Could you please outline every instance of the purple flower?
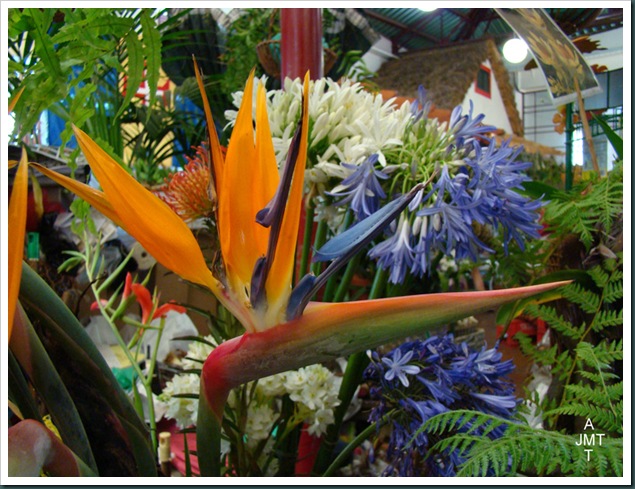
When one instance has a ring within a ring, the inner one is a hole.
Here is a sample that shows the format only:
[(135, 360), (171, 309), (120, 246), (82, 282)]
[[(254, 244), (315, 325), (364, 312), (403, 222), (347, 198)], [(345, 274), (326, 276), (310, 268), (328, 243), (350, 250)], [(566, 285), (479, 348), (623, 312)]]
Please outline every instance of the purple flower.
[(493, 126), (489, 126), (481, 125), (485, 114), (479, 114), (473, 118), (473, 103), (470, 99), (470, 105), (469, 114), (462, 115), (462, 106), (455, 107), (451, 114), (449, 128), (454, 136), (454, 144), (457, 149), (461, 149), (465, 147), (467, 153), (478, 145), (477, 137), (497, 129)]
[(344, 206), (350, 204), (350, 208), (354, 211), (356, 218), (360, 221), (377, 211), (380, 206), (380, 199), (387, 197), (381, 186), (379, 179), (385, 180), (389, 178), (387, 174), (379, 170), (375, 169), (374, 165), (378, 160), (378, 154), (373, 154), (358, 166), (353, 164), (341, 163), (345, 168), (347, 168), (355, 171), (341, 182), (342, 183), (326, 194), (336, 197), (344, 197), (333, 204), (337, 206)]
[(411, 238), (410, 227), (407, 219), (402, 212), (396, 232), (390, 237), (376, 245), (368, 252), (368, 256), (377, 260), (378, 266), (383, 269), (390, 269), (389, 281), (396, 284), (403, 282), (408, 271), (412, 268), (415, 257), (415, 254), (410, 243)]
[[(508, 419), (514, 414), (519, 401), (513, 394), (513, 386), (506, 377), (513, 365), (508, 361), (503, 363), (501, 353), (495, 348), (475, 351), (465, 343), (456, 343), (451, 334), (406, 342), (386, 355), (370, 355), (371, 362), (364, 375), (370, 386), (370, 396), (379, 402), (371, 413), (369, 421), (377, 421), (388, 412), (393, 411), (387, 457), (390, 465), (382, 475), (418, 476), (422, 475), (441, 476), (454, 476), (459, 465), (465, 461), (456, 450), (430, 451), (438, 439), (438, 434), (431, 439), (421, 427), (428, 419), (440, 413), (459, 409), (476, 410)], [(496, 439), (505, 434), (506, 424), (489, 430), (487, 423), (476, 427), (469, 422), (457, 427), (459, 432), (467, 432)], [(418, 371), (409, 382), (404, 369), (412, 366), (406, 364), (411, 360), (416, 362)], [(394, 382), (395, 377), (402, 382)]]
[(419, 366), (407, 365), (413, 356), (413, 351), (408, 351), (403, 357), (400, 349), (395, 349), (392, 358), (385, 357), (381, 360), (388, 368), (385, 374), (385, 380), (392, 381), (396, 376), (405, 388), (410, 385), (406, 374), (414, 375), (418, 374), (420, 370)]
[(411, 107), (411, 113), (413, 118), (413, 122), (417, 123), (420, 119), (425, 118), (427, 119), (432, 103), (430, 100), (427, 100), (427, 92), (421, 84), (418, 88), (418, 95)]

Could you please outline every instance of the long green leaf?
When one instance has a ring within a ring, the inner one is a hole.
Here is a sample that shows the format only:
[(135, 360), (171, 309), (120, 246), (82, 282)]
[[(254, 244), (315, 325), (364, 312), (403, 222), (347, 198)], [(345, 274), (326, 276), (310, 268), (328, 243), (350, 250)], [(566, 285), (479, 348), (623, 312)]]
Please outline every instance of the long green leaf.
[(128, 55), (128, 63), (126, 89), (125, 97), (114, 119), (118, 119), (129, 104), (135, 95), (143, 79), (144, 63), (142, 45), (137, 33), (133, 30), (126, 35), (125, 39)]
[[(83, 372), (90, 376), (91, 384), (91, 390), (98, 392), (120, 418), (127, 420), (129, 424), (135, 427), (136, 432), (143, 433), (146, 438), (146, 446), (143, 452), (135, 453), (135, 459), (147, 458), (154, 461), (154, 455), (149, 441), (147, 428), (135, 411), (129, 399), (114, 377), (112, 372), (90, 338), (72, 313), (61, 300), (43, 280), (28, 265), (24, 265), (21, 285), (20, 300), (29, 309), (29, 313), (37, 316), (42, 325), (60, 342), (67, 353), (67, 358), (72, 358), (75, 365), (80, 365)], [(131, 449), (139, 449), (134, 444)], [(129, 434), (131, 439), (135, 434)], [(143, 464), (138, 464), (140, 470)]]
[(20, 411), (23, 418), (30, 418), (38, 421), (42, 421), (41, 417), (27, 381), (12, 351), (9, 348), (8, 355), (8, 394), (9, 400), (15, 404)]
[(47, 32), (50, 26), (54, 13), (54, 9), (46, 9), (28, 8), (25, 12), (30, 16), (34, 23), (31, 33), (35, 41), (35, 50), (41, 60), (45, 65), (50, 77), (61, 82), (64, 78), (60, 62), (52, 41)]
[(594, 119), (602, 128), (609, 141), (613, 147), (616, 152), (619, 159), (623, 159), (623, 138), (618, 135), (609, 125), (604, 119), (593, 114)]
[(75, 316), (39, 275), (27, 264), (23, 264), (22, 273), (22, 279), (20, 291), (20, 301), (31, 309), (58, 326), (68, 337), (72, 339), (78, 349), (82, 350), (103, 373), (108, 382), (117, 388), (117, 398), (121, 404), (119, 412), (139, 429), (144, 429), (145, 425), (138, 417), (127, 396), (116, 380), (110, 368), (93, 342)]
[[(502, 305), (497, 312), (496, 321), (496, 325), (506, 325), (514, 319), (522, 314), (529, 304), (539, 304), (548, 302), (562, 298), (562, 290), (558, 289), (541, 293), (531, 297)], [(541, 277), (535, 281), (535, 285), (548, 283), (551, 282), (571, 280), (592, 286), (593, 285), (591, 279), (587, 273), (581, 270), (560, 270)]]
[(146, 61), (146, 77), (150, 94), (149, 106), (152, 107), (155, 101), (161, 65), (161, 37), (156, 25), (155, 21), (150, 15), (149, 10), (145, 9), (141, 15), (141, 22), (143, 38), (143, 50)]
[[(201, 476), (208, 476), (219, 477), (221, 469), (221, 454), (220, 450), (221, 434), (221, 426), (219, 420), (212, 410), (205, 395), (200, 396), (199, 405), (197, 416), (196, 438), (197, 442), (197, 454), (200, 472)], [(204, 382), (202, 377), (201, 382), (201, 392), (203, 392), (204, 386)]]
[(46, 406), (56, 427), (59, 431), (63, 441), (72, 450), (94, 470), (98, 471), (96, 463), (87, 434), (76, 406), (54, 365), (24, 311), (21, 308), (16, 318), (16, 324), (10, 347), (16, 358), (29, 377), (34, 387)]

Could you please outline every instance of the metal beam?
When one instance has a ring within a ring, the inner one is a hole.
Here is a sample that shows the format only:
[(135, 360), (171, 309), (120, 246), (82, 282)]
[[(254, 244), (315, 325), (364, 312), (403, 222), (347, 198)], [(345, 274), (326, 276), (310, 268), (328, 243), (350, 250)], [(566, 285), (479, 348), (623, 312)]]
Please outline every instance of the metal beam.
[(435, 37), (423, 32), (412, 29), (410, 26), (406, 25), (386, 17), (373, 11), (373, 9), (362, 9), (367, 16), (403, 31), (405, 31), (399, 34), (402, 35), (405, 33), (408, 33), (436, 43), (441, 41)]

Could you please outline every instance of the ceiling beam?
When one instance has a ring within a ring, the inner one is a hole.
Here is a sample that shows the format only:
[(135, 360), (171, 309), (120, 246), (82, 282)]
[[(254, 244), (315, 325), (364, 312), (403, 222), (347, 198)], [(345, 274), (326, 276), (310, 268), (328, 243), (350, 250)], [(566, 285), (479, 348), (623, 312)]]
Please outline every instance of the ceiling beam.
[(488, 13), (487, 9), (476, 8), (471, 10), (461, 30), (454, 39), (456, 41), (466, 40), (471, 38), (482, 21), (486, 19)]
[(396, 21), (379, 14), (372, 9), (363, 9), (364, 13), (369, 17), (401, 30), (400, 36), (404, 34), (404, 33), (408, 33), (436, 43), (441, 41), (435, 37), (420, 31), (416, 30), (409, 26)]

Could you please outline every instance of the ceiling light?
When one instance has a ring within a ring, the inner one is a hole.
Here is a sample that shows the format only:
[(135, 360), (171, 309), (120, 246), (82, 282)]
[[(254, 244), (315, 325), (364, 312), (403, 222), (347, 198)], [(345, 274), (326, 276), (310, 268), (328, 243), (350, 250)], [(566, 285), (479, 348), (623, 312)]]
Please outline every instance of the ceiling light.
[(419, 8), (419, 10), (420, 10), (427, 13), (427, 12), (431, 12), (437, 10), (437, 8)]
[(515, 64), (524, 61), (527, 56), (528, 52), (528, 46), (522, 39), (514, 38), (509, 40), (504, 44), (503, 49), (503, 55), (505, 59), (511, 63)]

